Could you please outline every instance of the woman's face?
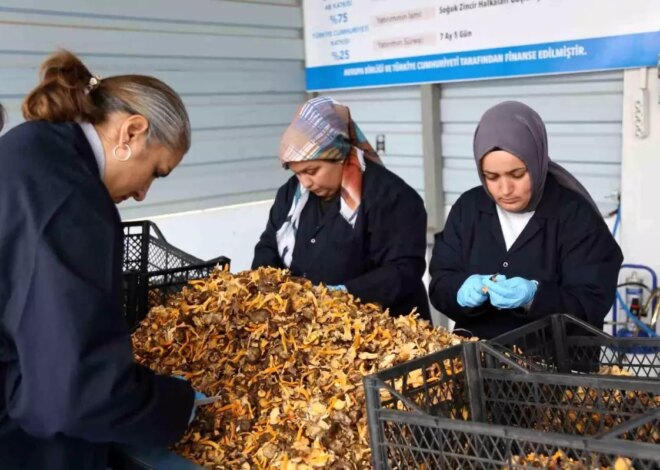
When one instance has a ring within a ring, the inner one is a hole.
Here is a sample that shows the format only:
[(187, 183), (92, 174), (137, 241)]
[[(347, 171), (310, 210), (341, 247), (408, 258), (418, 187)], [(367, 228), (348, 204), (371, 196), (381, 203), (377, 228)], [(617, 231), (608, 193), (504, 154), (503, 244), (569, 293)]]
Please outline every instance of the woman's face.
[(511, 153), (501, 150), (497, 150), (489, 153), (482, 159), (481, 170), (485, 180), (487, 189), (497, 204), (506, 211), (513, 212), (520, 212), (527, 207), (532, 196), (532, 190), (531, 177), (524, 162)]
[(341, 186), (343, 167), (343, 162), (315, 160), (317, 161), (293, 162), (288, 164), (289, 168), (295, 173), (301, 185), (320, 198), (327, 199), (332, 197), (337, 194)]
[[(167, 176), (180, 162), (183, 157), (183, 152), (176, 152), (156, 143), (148, 143), (146, 139), (149, 124), (143, 116), (114, 115), (97, 129), (104, 145), (105, 161), (105, 170), (103, 180), (113, 201), (118, 204), (130, 198), (140, 201), (144, 200), (151, 185), (156, 178)], [(129, 147), (131, 155), (126, 161), (121, 161), (128, 157)]]

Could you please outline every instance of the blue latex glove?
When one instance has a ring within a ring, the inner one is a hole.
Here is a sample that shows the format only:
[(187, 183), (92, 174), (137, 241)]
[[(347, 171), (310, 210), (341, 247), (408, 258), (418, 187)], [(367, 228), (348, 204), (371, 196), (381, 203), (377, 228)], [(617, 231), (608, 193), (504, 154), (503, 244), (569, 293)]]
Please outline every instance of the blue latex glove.
[(347, 289), (345, 285), (328, 285), (326, 287), (328, 291), (336, 291), (347, 292)]
[[(203, 393), (195, 390), (195, 394), (194, 399), (195, 401), (200, 399), (207, 398), (207, 396)], [(191, 424), (195, 417), (196, 413), (196, 407), (194, 404), (193, 406), (189, 420), (188, 424)], [(172, 376), (175, 378), (181, 380), (186, 381), (185, 377), (179, 376)]]
[(522, 307), (530, 303), (533, 299), (537, 290), (538, 282), (529, 280), (519, 277), (506, 279), (496, 282), (487, 280), (483, 283), (488, 289), (488, 294), (490, 297), (490, 301), (493, 306), (500, 309), (512, 309)]
[(457, 302), (460, 306), (470, 308), (477, 307), (485, 303), (488, 298), (488, 295), (482, 291), (484, 285), (484, 281), (488, 279), (491, 276), (474, 274), (467, 278), (462, 285), (457, 294)]

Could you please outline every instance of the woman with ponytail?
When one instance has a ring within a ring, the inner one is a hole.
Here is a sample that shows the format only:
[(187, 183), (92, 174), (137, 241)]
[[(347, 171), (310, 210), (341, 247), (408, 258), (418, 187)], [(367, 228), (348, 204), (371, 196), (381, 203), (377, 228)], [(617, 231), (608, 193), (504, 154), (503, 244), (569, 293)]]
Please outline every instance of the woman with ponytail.
[(190, 121), (180, 97), (169, 87), (153, 77), (130, 75), (101, 78), (92, 74), (75, 55), (62, 50), (44, 61), (41, 81), (23, 103), (24, 122), (0, 137), (0, 466), (4, 469), (106, 469), (108, 446), (112, 443), (165, 446), (181, 438), (193, 413), (194, 391), (188, 382), (155, 373), (134, 363), (129, 333), (123, 317), (121, 303), (123, 235), (116, 204), (130, 197), (142, 201), (155, 177), (164, 177), (176, 167), (190, 147)]

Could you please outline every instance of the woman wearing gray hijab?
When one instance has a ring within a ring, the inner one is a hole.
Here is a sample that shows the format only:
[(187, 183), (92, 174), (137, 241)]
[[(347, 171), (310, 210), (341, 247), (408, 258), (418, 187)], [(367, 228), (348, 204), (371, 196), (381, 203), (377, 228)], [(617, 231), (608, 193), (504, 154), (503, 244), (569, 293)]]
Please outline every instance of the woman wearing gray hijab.
[(437, 235), (430, 267), (431, 279), (429, 292), (432, 304), (440, 311), (455, 321), (457, 329), (464, 329), (481, 338), (490, 338), (553, 313), (568, 313), (601, 328), (614, 299), (618, 275), (623, 256), (588, 192), (568, 171), (550, 160), (545, 126), (539, 115), (525, 104), (509, 101), (494, 106), (483, 115), (474, 135), (474, 155), (482, 185), (465, 192), (452, 207), (444, 230)]

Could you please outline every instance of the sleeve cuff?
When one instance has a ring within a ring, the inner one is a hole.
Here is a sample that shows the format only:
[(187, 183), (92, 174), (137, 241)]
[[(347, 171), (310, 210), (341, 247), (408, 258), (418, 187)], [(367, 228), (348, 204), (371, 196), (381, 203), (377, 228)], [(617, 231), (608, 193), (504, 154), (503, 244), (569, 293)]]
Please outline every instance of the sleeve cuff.
[(527, 314), (530, 310), (534, 302), (536, 296), (536, 292), (538, 291), (539, 282), (535, 280), (531, 280), (531, 281), (536, 287), (536, 289), (534, 295), (530, 301), (522, 306), (522, 308), (525, 314)]

